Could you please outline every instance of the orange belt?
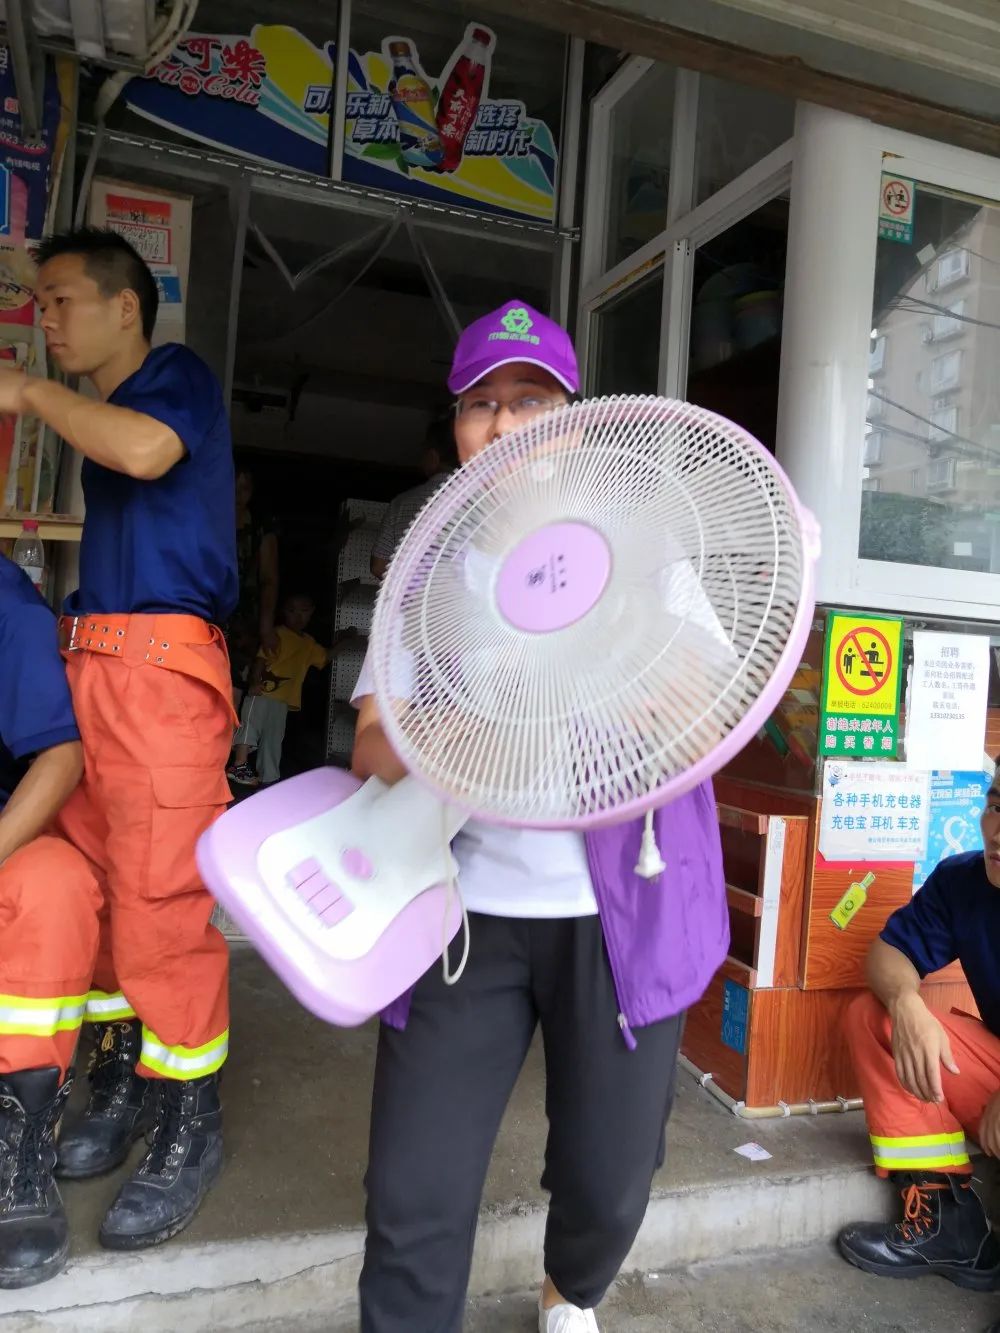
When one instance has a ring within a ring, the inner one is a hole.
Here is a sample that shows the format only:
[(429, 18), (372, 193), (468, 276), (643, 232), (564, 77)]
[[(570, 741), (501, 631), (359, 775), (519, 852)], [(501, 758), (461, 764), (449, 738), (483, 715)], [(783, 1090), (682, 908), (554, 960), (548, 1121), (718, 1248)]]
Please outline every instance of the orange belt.
[(119, 658), (132, 664), (142, 662), (197, 678), (223, 695), (232, 711), (231, 685), (228, 674), (213, 671), (203, 658), (190, 650), (192, 645), (203, 646), (218, 642), (224, 645), (224, 637), (217, 627), (197, 617), (179, 614), (92, 614), (80, 616), (62, 616), (59, 621), (60, 648), (64, 656), (80, 650)]

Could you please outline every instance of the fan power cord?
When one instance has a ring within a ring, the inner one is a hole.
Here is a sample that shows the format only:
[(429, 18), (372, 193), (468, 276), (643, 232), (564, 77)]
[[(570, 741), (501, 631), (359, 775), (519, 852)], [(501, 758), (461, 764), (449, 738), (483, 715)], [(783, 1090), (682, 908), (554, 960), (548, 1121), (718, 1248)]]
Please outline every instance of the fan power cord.
[(648, 880), (653, 880), (659, 877), (666, 868), (658, 846), (654, 822), (655, 811), (651, 809), (646, 813), (639, 857), (634, 869), (635, 875)]
[[(449, 839), (445, 830), (443, 836), (446, 856), (451, 867), (448, 878), (446, 903), (442, 921), (442, 974), (444, 982), (448, 987), (456, 985), (464, 973), (470, 953), (471, 936), (468, 912), (455, 871)], [(456, 895), (460, 904), (462, 913), (463, 949), (460, 961), (456, 969), (452, 972), (450, 962), (448, 928), (452, 908)]]

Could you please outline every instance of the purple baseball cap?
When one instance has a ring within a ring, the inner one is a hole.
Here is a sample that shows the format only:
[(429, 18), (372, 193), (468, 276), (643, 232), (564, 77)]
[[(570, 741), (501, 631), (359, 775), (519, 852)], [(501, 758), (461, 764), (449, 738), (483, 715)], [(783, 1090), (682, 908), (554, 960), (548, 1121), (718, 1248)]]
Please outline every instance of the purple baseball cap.
[(498, 309), (469, 325), (460, 336), (448, 381), (448, 389), (455, 394), (463, 393), (496, 368), (510, 363), (528, 363), (549, 371), (571, 394), (579, 391), (579, 370), (572, 340), (561, 326), (522, 301), (511, 300)]

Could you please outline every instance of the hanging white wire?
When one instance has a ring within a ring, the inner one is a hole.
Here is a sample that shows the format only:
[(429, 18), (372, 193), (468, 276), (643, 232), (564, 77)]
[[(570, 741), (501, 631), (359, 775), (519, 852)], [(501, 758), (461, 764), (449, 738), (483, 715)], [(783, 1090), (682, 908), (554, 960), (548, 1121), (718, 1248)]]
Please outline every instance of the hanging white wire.
[[(804, 512), (769, 455), (741, 429), (703, 409), (665, 399), (628, 397), (593, 400), (554, 410), (495, 443), (450, 478), (418, 515), (396, 553), (377, 604), (371, 642), (376, 688), (389, 738), (407, 767), (452, 801), (489, 819), (541, 827), (618, 818), (712, 754), (755, 705), (767, 703), (794, 629), (801, 626), (812, 561)], [(576, 622), (547, 633), (527, 632), (509, 621), (498, 602), (497, 583), (506, 558), (530, 533), (569, 520), (599, 531), (611, 554), (610, 576), (595, 605)]]

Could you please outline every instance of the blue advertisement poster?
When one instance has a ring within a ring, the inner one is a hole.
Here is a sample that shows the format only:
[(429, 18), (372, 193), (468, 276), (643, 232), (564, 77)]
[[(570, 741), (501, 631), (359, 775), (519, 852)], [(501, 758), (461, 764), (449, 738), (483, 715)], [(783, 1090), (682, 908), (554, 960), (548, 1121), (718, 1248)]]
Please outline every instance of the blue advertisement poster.
[(938, 771), (931, 774), (928, 845), (925, 858), (915, 864), (913, 892), (920, 888), (940, 861), (951, 856), (982, 848), (979, 820), (992, 777), (981, 771)]
[[(497, 44), (496, 33), (484, 25), (472, 23), (456, 31), (454, 52), (441, 70), (425, 71), (412, 38), (387, 34), (378, 51), (349, 51), (343, 173), (346, 181), (491, 213), (550, 222), (554, 219), (558, 154), (551, 128), (519, 101), (490, 95), (490, 76)], [(243, 155), (323, 176), (328, 172), (332, 98), (336, 52), (332, 39), (318, 46), (295, 29), (281, 24), (256, 24), (245, 34), (188, 33), (164, 61), (128, 83), (123, 97), (133, 112), (197, 141)]]

